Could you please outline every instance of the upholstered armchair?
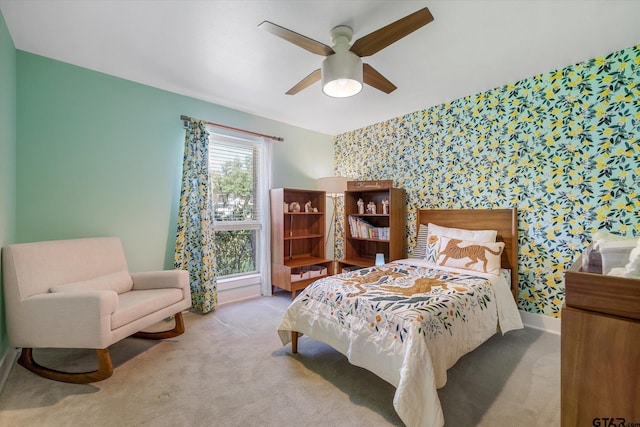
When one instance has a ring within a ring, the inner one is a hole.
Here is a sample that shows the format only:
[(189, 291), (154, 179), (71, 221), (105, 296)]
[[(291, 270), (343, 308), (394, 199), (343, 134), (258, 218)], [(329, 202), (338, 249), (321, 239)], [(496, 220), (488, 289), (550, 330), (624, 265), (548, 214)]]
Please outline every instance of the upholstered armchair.
[[(10, 245), (2, 248), (3, 287), (5, 299), (7, 327), (10, 346), (23, 348), (18, 363), (34, 373), (49, 379), (74, 383), (88, 383), (102, 380), (112, 376), (113, 370), (108, 348), (112, 344), (132, 335), (152, 339), (163, 339), (177, 336), (185, 332), (182, 311), (191, 307), (188, 272), (183, 270), (170, 270), (140, 273), (129, 273), (122, 246), (119, 238), (109, 237), (38, 242)], [(61, 372), (39, 365), (33, 358), (32, 348), (80, 348), (97, 349), (98, 369), (92, 372), (76, 373)], [(171, 330), (159, 332), (140, 332), (144, 329), (173, 316), (176, 326)]]

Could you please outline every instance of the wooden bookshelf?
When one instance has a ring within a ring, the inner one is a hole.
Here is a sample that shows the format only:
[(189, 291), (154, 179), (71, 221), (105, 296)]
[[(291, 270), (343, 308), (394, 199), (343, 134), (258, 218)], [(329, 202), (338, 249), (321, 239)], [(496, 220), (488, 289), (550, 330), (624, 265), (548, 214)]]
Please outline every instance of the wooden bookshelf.
[[(404, 189), (396, 188), (368, 189), (346, 190), (344, 201), (344, 257), (338, 264), (339, 273), (345, 267), (368, 267), (374, 265), (376, 253), (383, 253), (385, 262), (406, 258), (406, 194)], [(362, 234), (354, 233), (352, 229), (354, 219), (363, 222), (376, 229), (389, 229), (383, 237), (374, 234), (369, 236)], [(376, 213), (367, 213), (367, 206), (372, 201), (376, 206)], [(359, 213), (358, 206), (359, 198), (364, 202), (364, 213)], [(389, 204), (388, 213), (383, 213), (383, 200), (388, 200)]]
[[(292, 300), (296, 295), (297, 291), (303, 289), (310, 283), (321, 277), (332, 275), (332, 260), (325, 258), (325, 235), (326, 194), (322, 191), (283, 188), (270, 190), (271, 230), (271, 275), (272, 287), (277, 287), (292, 293)], [(285, 203), (289, 206), (296, 201), (301, 207), (301, 212), (292, 212), (284, 207)], [(313, 208), (317, 208), (317, 212), (304, 212), (304, 206), (310, 200)]]

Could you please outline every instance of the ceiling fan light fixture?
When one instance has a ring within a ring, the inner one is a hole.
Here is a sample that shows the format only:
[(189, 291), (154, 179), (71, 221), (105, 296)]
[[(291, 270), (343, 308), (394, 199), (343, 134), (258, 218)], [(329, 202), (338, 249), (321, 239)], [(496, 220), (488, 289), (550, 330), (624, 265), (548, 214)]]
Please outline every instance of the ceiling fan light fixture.
[(434, 20), (429, 8), (425, 7), (374, 31), (360, 38), (352, 44), (353, 30), (349, 25), (338, 25), (331, 30), (332, 47), (268, 21), (263, 21), (258, 27), (275, 35), (312, 53), (326, 57), (322, 64), (321, 69), (316, 69), (287, 91), (286, 95), (293, 95), (315, 83), (321, 79), (323, 93), (331, 97), (349, 97), (359, 93), (362, 89), (363, 82), (387, 94), (398, 88), (369, 64), (363, 64), (361, 58), (370, 56), (412, 33), (418, 29)]
[(363, 68), (361, 58), (355, 54), (349, 51), (339, 51), (325, 58), (322, 64), (321, 77), (322, 89), (325, 94), (331, 97), (341, 98), (348, 97), (355, 95), (361, 91), (363, 86)]

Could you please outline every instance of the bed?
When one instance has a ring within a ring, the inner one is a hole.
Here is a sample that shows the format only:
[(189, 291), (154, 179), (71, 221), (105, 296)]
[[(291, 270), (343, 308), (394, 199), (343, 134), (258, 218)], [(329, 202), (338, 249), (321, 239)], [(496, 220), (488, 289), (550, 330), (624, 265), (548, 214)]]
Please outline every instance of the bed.
[[(444, 419), (437, 391), (446, 384), (446, 372), (460, 357), (476, 348), (496, 333), (523, 328), (516, 302), (518, 293), (517, 244), (517, 216), (515, 208), (483, 210), (419, 210), (417, 221), (418, 239), (435, 251), (424, 258), (409, 258), (320, 279), (307, 287), (291, 304), (285, 313), (278, 329), (283, 346), (291, 342), (293, 354), (297, 352), (299, 336), (303, 334), (329, 345), (346, 356), (351, 364), (365, 368), (396, 387), (393, 404), (401, 420), (408, 426), (443, 426)], [(455, 245), (458, 252), (451, 250)]]

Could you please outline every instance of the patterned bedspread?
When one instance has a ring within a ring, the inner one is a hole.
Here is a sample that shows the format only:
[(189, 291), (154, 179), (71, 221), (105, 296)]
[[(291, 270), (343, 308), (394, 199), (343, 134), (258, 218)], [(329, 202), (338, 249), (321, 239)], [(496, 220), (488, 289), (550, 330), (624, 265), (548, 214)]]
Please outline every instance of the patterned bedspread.
[(467, 271), (433, 266), (416, 259), (409, 259), (320, 279), (309, 286), (294, 300), (284, 315), (278, 331), (283, 345), (291, 341), (290, 331), (296, 331), (328, 344), (345, 355), (351, 363), (369, 370), (395, 386), (394, 407), (406, 426), (443, 426), (444, 420), (436, 391), (446, 383), (446, 371), (462, 356), (475, 348), (495, 334), (499, 325), (502, 332), (523, 327), (518, 312), (505, 279), (498, 276), (471, 274)]

